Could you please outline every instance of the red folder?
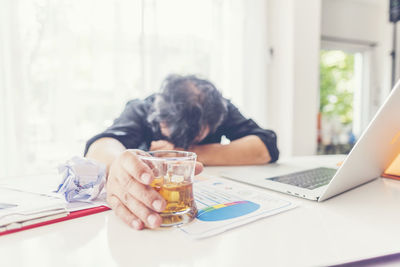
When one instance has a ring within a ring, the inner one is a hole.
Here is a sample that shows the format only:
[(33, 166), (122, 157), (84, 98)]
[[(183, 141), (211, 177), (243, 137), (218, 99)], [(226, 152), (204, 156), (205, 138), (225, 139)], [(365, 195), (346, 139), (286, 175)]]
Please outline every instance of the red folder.
[(99, 207), (95, 207), (76, 211), (70, 212), (67, 216), (38, 223), (30, 225), (15, 229), (9, 230), (2, 232), (0, 232), (0, 236), (17, 232), (30, 229), (59, 222), (73, 219), (105, 211), (109, 210), (111, 209), (105, 206), (97, 206)]

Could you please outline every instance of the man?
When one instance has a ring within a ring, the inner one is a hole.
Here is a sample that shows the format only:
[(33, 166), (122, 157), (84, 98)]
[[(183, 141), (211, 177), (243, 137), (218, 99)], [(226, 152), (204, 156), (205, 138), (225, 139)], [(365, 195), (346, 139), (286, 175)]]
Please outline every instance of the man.
[[(154, 190), (149, 185), (154, 178), (148, 166), (139, 160), (137, 156), (138, 150), (165, 150), (182, 149), (195, 152), (198, 157), (198, 161), (206, 165), (239, 165), (262, 164), (277, 161), (279, 154), (276, 144), (276, 136), (273, 131), (260, 128), (253, 120), (245, 118), (231, 102), (223, 97), (211, 82), (192, 76), (171, 75), (163, 83), (161, 93), (152, 95), (143, 100), (133, 100), (128, 102), (120, 117), (115, 120), (112, 126), (100, 134), (95, 136), (88, 141), (85, 150), (86, 157), (106, 164), (108, 173), (107, 184), (107, 201), (119, 217), (132, 227), (139, 230), (145, 227), (155, 228), (161, 225), (161, 218), (158, 213), (166, 207), (166, 201)], [(221, 144), (221, 136), (228, 138), (231, 142), (225, 145)], [(202, 164), (197, 164), (196, 169), (196, 174), (202, 171)]]

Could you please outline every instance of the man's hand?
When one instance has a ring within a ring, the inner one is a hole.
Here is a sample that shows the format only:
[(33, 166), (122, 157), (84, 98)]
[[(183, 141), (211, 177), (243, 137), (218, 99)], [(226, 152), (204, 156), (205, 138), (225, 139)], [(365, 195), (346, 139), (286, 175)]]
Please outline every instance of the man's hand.
[(153, 141), (151, 142), (150, 151), (161, 150), (176, 150), (175, 146), (171, 143), (165, 140), (156, 140), (158, 141)]
[[(154, 177), (153, 173), (149, 167), (139, 159), (137, 155), (146, 152), (135, 150), (126, 150), (117, 157), (111, 164), (107, 181), (107, 201), (118, 217), (119, 217), (127, 224), (135, 229), (140, 230), (145, 227), (152, 228), (159, 227), (162, 222), (161, 216), (157, 213), (165, 210), (166, 202), (162, 196), (153, 189), (150, 185)], [(195, 171), (196, 174), (200, 173), (204, 167), (201, 163), (197, 163)]]

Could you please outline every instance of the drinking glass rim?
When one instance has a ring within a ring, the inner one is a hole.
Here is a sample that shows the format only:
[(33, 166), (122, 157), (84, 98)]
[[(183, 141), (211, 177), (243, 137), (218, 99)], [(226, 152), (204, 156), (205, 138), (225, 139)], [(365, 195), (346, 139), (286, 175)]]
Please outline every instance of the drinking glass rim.
[[(149, 160), (158, 160), (162, 161), (164, 160), (173, 161), (192, 160), (196, 160), (197, 156), (196, 153), (188, 151), (170, 150), (157, 150), (153, 151), (149, 151), (145, 153), (150, 155), (145, 155), (141, 154), (137, 155), (142, 159)], [(156, 154), (160, 154), (163, 153), (167, 154), (170, 153), (180, 154), (184, 155), (180, 157), (179, 156), (171, 157), (158, 157), (154, 155)]]

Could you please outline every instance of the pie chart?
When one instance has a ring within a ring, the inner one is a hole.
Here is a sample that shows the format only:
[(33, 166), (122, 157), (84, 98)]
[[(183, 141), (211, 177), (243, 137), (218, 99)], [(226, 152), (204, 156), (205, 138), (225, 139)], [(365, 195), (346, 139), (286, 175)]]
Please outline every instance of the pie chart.
[(250, 213), (255, 211), (260, 208), (260, 205), (250, 201), (236, 201), (229, 203), (219, 204), (202, 209), (198, 211), (197, 219), (201, 221), (219, 221), (236, 218)]

